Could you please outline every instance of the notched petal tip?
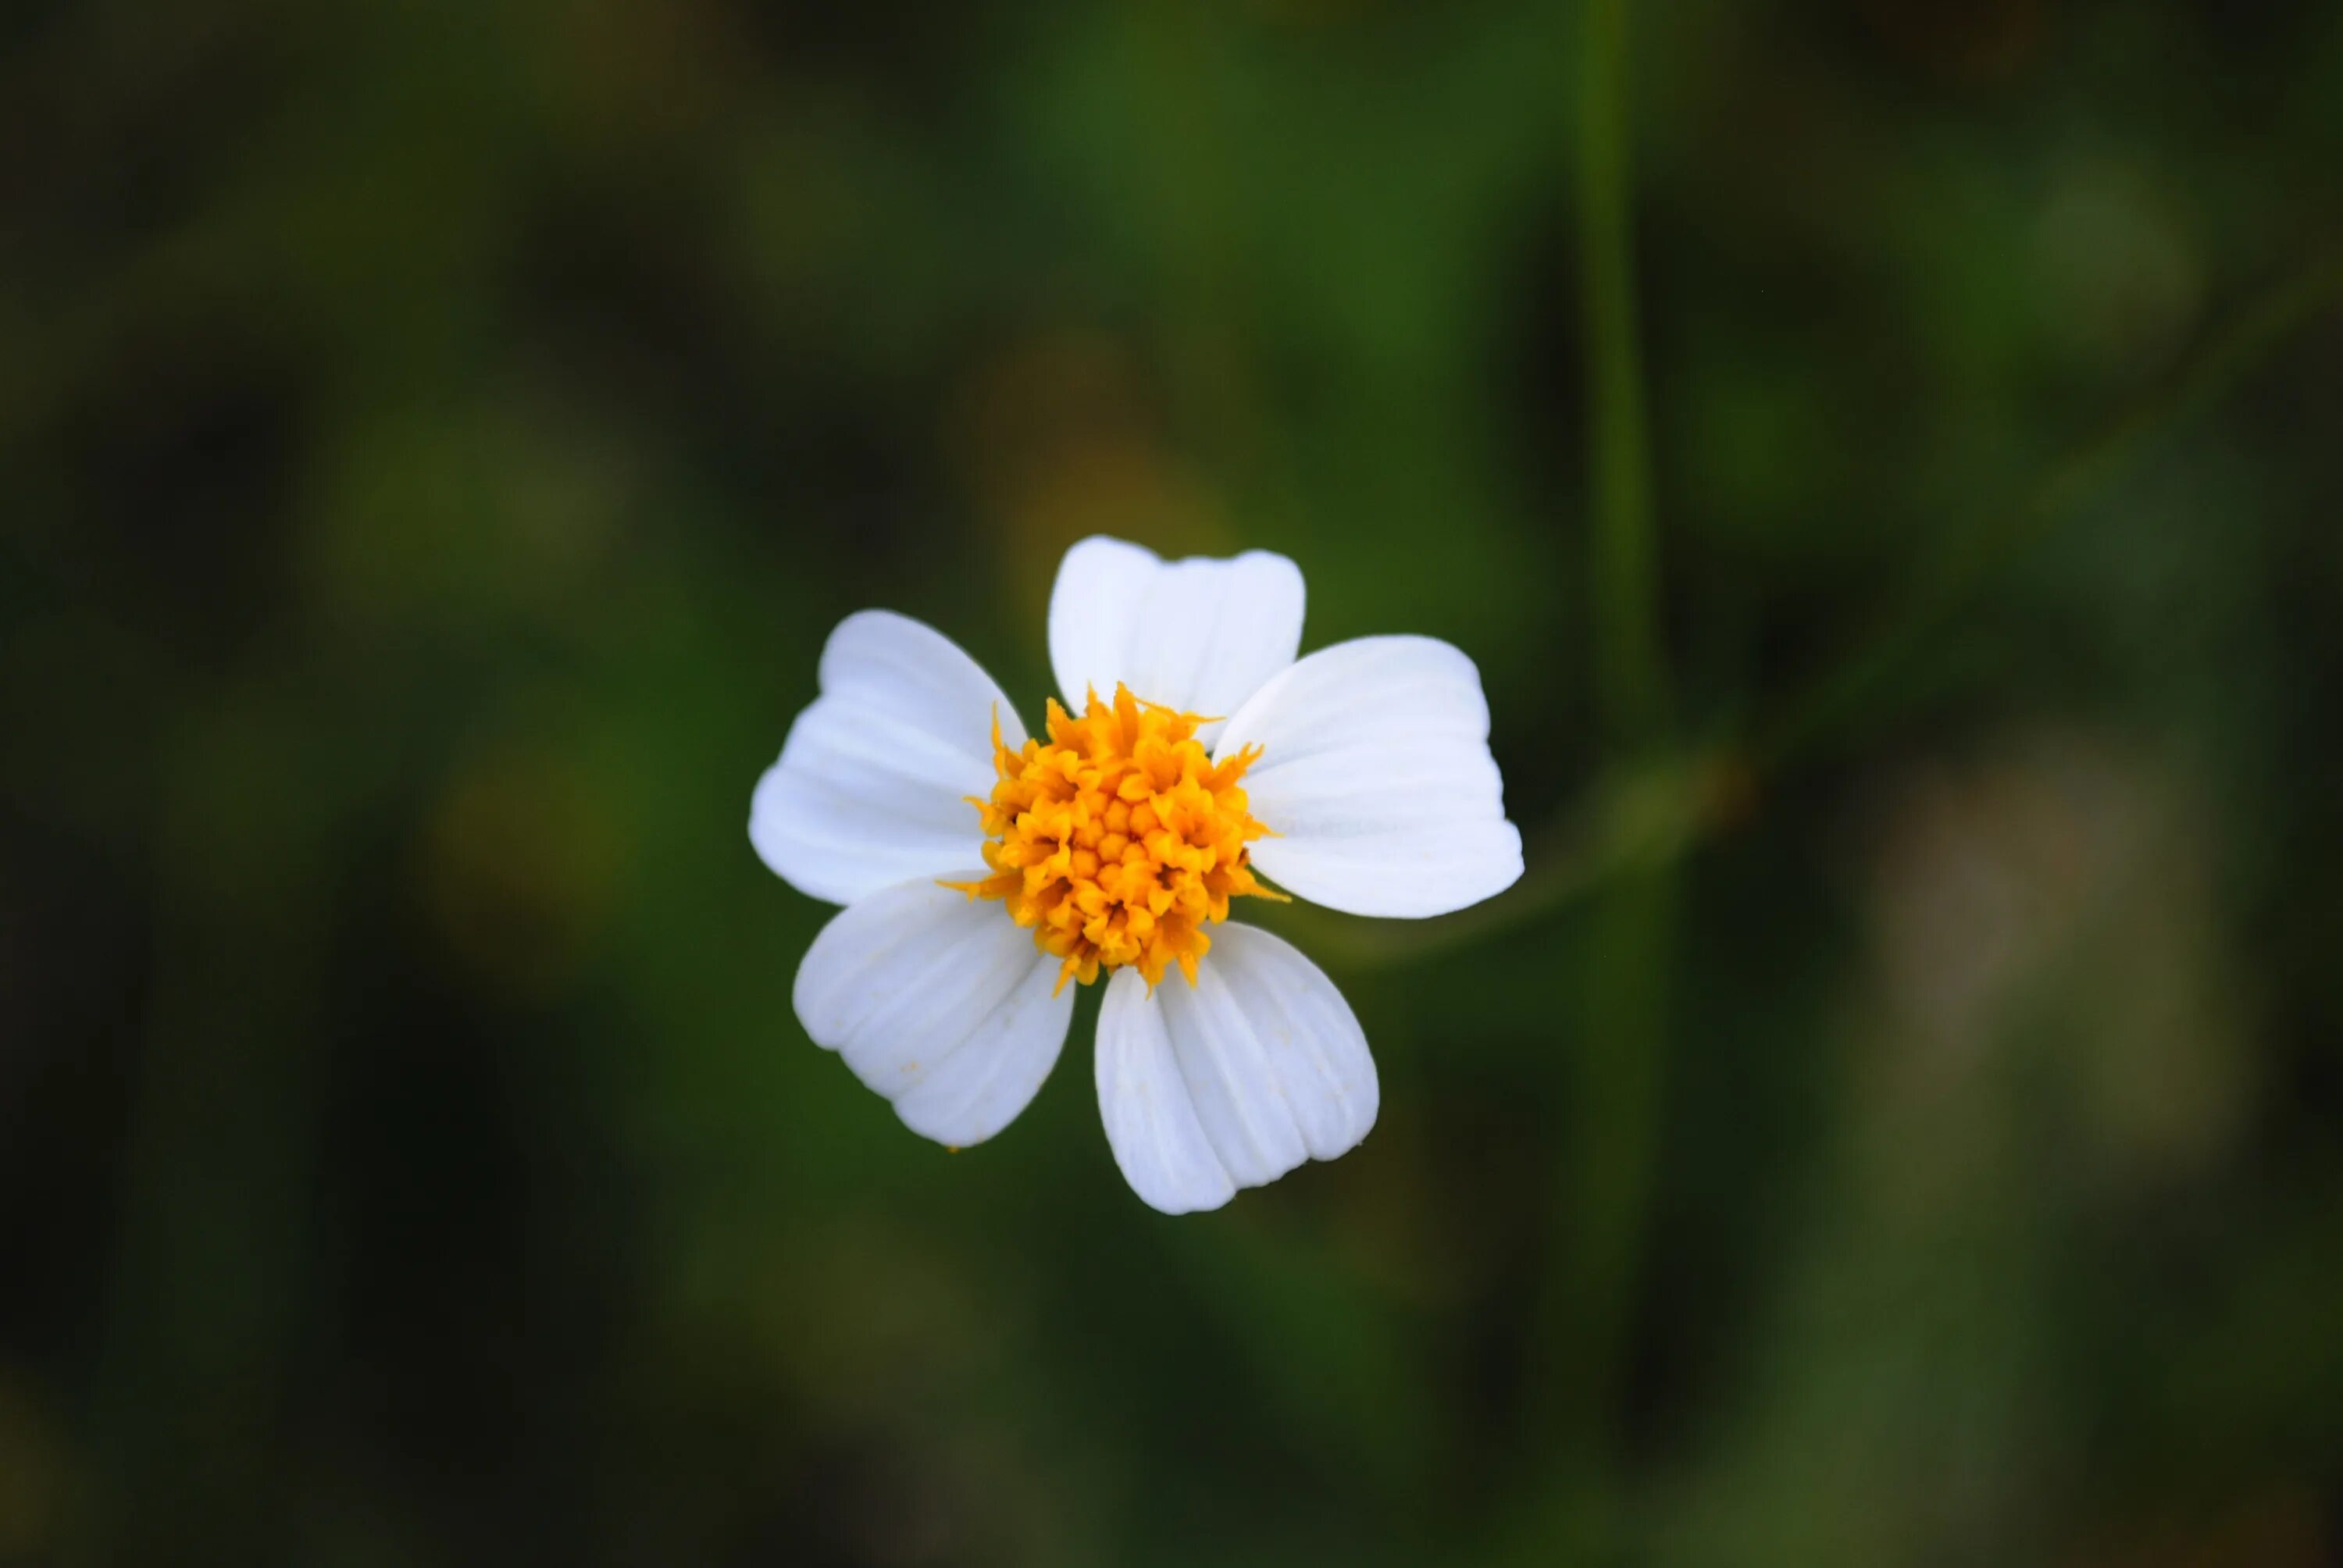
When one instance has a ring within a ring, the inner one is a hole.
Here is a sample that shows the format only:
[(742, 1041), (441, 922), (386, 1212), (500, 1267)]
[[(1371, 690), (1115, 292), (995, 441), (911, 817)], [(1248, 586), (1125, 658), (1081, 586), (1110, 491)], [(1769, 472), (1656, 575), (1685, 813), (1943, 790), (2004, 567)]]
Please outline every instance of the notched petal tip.
[[(1069, 697), (1123, 681), (1147, 701), (1197, 714), (1230, 714), (1267, 678), (1292, 661), (1300, 645), (1305, 595), (1298, 565), (1270, 551), (1251, 550), (1232, 558), (1190, 558), (1168, 562), (1141, 545), (1095, 535), (1070, 548), (1061, 561), (1050, 602), (1050, 652), (1060, 689)], [(1208, 733), (1222, 720), (1205, 719)]]
[[(749, 839), (773, 871), (809, 896), (842, 905), (915, 876), (950, 870), (970, 861), (982, 835), (960, 805), (970, 793), (990, 789), (1000, 748), (1024, 738), (996, 684), (965, 652), (937, 630), (890, 610), (863, 610), (843, 619), (826, 640), (819, 672), (820, 695), (791, 722), (779, 756), (752, 790)], [(987, 745), (986, 713), (996, 727)]]
[(1424, 918), (1470, 907), (1513, 885), (1523, 871), (1519, 831), (1503, 815), (1502, 777), (1487, 744), (1490, 715), (1475, 666), (1462, 650), (1433, 638), (1399, 636), (1359, 638), (1312, 653), (1269, 683), (1232, 720), (1221, 737), (1217, 758), (1260, 745), (1263, 757), (1245, 776), (1253, 812), (1277, 832), (1253, 849), (1260, 870), (1297, 897), (1344, 912), (1383, 918)]
[(812, 1042), (840, 1053), (862, 1083), (890, 1100), (906, 1127), (940, 1143), (965, 1148), (994, 1136), (1029, 1103), (1056, 1059), (1071, 1019), (1071, 1000), (1047, 995), (1048, 969), (1024, 935), (987, 908), (972, 908), (940, 884), (924, 879), (906, 882), (855, 902), (823, 927), (801, 961), (792, 988), (793, 1009)]
[(1096, 1066), (1101, 1116), (1118, 1164), (1138, 1197), (1163, 1213), (1184, 1213), (1222, 1207), (1236, 1191), (1273, 1181), (1309, 1160), (1332, 1160), (1360, 1143), (1374, 1123), (1380, 1096), (1373, 1062), (1355, 1017), (1328, 978), (1289, 943), (1253, 926), (1224, 926), (1192, 984), (1146, 990), (1122, 974), (1110, 986), (1100, 1017)]

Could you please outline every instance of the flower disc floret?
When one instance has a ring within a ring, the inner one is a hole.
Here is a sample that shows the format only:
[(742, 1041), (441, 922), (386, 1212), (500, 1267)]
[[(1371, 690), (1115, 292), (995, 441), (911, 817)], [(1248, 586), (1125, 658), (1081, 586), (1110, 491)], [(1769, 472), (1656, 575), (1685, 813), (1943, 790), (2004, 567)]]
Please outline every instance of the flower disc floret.
[(1175, 962), (1193, 985), (1199, 960), (1212, 946), (1207, 926), (1225, 920), (1232, 897), (1283, 898), (1255, 880), (1247, 846), (1271, 830), (1251, 815), (1241, 779), (1261, 752), (1251, 747), (1215, 764), (1194, 734), (1202, 717), (1141, 700), (1120, 683), (1111, 704), (1092, 691), (1079, 719), (1052, 699), (1048, 709), (1048, 741), (1029, 740), (1014, 750), (1002, 743), (996, 717), (993, 736), (998, 782), (989, 799), (972, 799), (981, 817), (988, 879), (945, 884), (975, 897), (1001, 900), (1017, 925), (1032, 930), (1038, 948), (1062, 960), (1057, 983), (1093, 981), (1102, 970), (1134, 967), (1152, 989)]

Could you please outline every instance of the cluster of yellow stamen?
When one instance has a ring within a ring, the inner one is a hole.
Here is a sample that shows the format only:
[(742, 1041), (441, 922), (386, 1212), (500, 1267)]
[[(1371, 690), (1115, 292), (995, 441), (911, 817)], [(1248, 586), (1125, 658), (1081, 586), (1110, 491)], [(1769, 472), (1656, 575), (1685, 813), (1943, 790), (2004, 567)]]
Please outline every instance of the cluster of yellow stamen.
[(1050, 701), (1046, 743), (1029, 739), (1016, 751), (1001, 744), (996, 715), (994, 736), (997, 784), (989, 801), (974, 799), (989, 840), (982, 852), (992, 875), (977, 882), (946, 884), (974, 896), (1001, 900), (1016, 923), (1033, 930), (1039, 948), (1063, 960), (1059, 982), (1094, 980), (1101, 970), (1134, 965), (1152, 988), (1174, 962), (1193, 984), (1197, 961), (1212, 945), (1206, 926), (1225, 920), (1232, 896), (1282, 897), (1259, 884), (1249, 868), (1249, 842), (1270, 830), (1251, 816), (1240, 779), (1260, 752), (1252, 747), (1215, 765), (1193, 736), (1201, 717), (1142, 701), (1120, 684), (1111, 705), (1092, 692), (1080, 719)]

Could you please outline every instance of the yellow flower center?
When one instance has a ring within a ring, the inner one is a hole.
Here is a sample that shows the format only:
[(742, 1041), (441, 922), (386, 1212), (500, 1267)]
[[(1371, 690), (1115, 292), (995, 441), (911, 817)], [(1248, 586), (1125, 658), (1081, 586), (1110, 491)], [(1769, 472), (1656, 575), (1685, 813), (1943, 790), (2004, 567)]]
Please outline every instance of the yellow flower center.
[(1270, 831), (1251, 815), (1240, 779), (1261, 753), (1256, 746), (1215, 765), (1193, 734), (1202, 718), (1142, 701), (1119, 683), (1111, 706), (1091, 692), (1083, 716), (1075, 719), (1053, 699), (1048, 704), (1048, 743), (1029, 739), (1014, 752), (1001, 743), (997, 715), (993, 730), (998, 782), (989, 801), (972, 799), (990, 840), (982, 852), (992, 875), (977, 882), (944, 884), (978, 897), (1001, 900), (1017, 925), (1033, 929), (1037, 947), (1063, 960), (1058, 987), (1072, 978), (1090, 984), (1102, 970), (1135, 965), (1151, 989), (1175, 961), (1192, 985), (1198, 960), (1212, 945), (1205, 927), (1226, 919), (1232, 896), (1283, 897), (1260, 885), (1250, 869), (1248, 843)]

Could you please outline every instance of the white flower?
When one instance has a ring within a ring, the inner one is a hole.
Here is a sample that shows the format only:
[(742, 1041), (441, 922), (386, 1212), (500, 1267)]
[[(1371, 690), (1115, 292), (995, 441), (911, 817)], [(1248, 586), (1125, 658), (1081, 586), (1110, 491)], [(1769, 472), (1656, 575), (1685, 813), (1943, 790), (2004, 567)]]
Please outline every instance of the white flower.
[(1111, 973), (1098, 1020), (1095, 1083), (1117, 1164), (1141, 1199), (1168, 1214), (1213, 1208), (1312, 1159), (1334, 1159), (1366, 1136), (1380, 1104), (1376, 1071), (1357, 1019), (1327, 976), (1282, 938), (1226, 919), (1232, 898), (1281, 896), (1254, 879), (1256, 870), (1295, 896), (1354, 914), (1416, 919), (1454, 910), (1501, 892), (1523, 871), (1520, 833), (1504, 816), (1485, 702), (1473, 663), (1450, 644), (1410, 635), (1358, 638), (1298, 658), (1305, 591), (1294, 562), (1269, 552), (1168, 563), (1131, 543), (1094, 537), (1067, 552), (1051, 597), (1048, 642), (1056, 679), (1076, 714), (1051, 702), (1047, 739), (1029, 740), (999, 686), (956, 645), (927, 626), (885, 610), (857, 613), (836, 628), (820, 658), (819, 699), (799, 715), (752, 798), (749, 837), (766, 864), (805, 894), (846, 907), (819, 934), (798, 970), (793, 1004), (809, 1037), (842, 1058), (918, 1133), (956, 1147), (991, 1138), (1029, 1103), (1061, 1052), (1079, 982)]

